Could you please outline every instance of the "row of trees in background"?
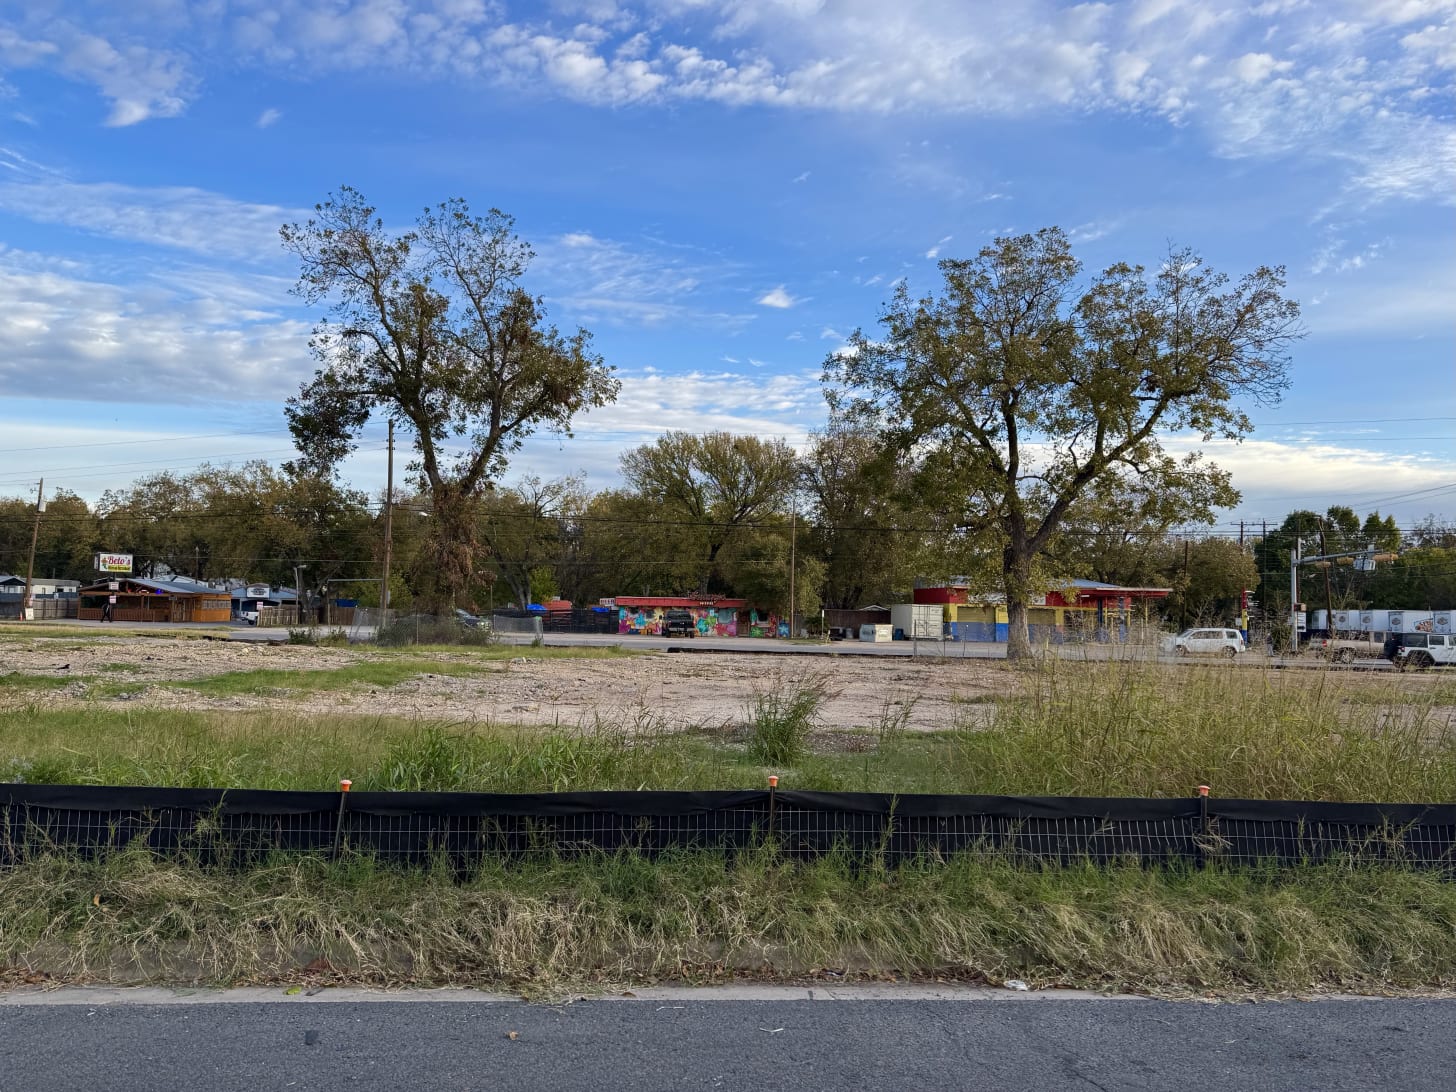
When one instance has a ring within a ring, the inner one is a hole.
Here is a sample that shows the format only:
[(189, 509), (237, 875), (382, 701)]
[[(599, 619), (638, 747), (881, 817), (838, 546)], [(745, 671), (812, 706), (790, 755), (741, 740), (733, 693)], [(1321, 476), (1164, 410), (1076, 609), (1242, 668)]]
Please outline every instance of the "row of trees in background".
[(329, 309), (310, 342), (319, 367), (285, 410), (301, 457), (278, 471), (261, 464), (149, 478), (87, 510), (69, 497), (78, 529), (54, 567), (76, 567), (94, 545), (137, 553), (146, 564), (205, 577), (283, 578), (304, 562), (313, 585), (372, 572), (379, 559), (379, 504), (337, 485), (335, 472), (370, 419), (387, 418), (414, 449), (396, 527), (397, 606), (408, 599), (428, 607), (636, 593), (721, 593), (782, 610), (793, 586), (798, 612), (904, 599), (915, 576), (965, 577), (1006, 597), (1012, 657), (1028, 653), (1026, 612), (1035, 591), (1072, 576), (1174, 587), (1171, 608), (1182, 621), (1214, 616), (1278, 564), (1270, 544), (1256, 557), (1221, 539), (1171, 539), (1169, 529), (1204, 522), (1239, 500), (1226, 473), (1194, 453), (1175, 458), (1159, 441), (1168, 432), (1237, 440), (1252, 429), (1240, 402), (1272, 403), (1287, 385), (1288, 348), (1302, 332), (1280, 268), (1259, 268), (1233, 284), (1188, 251), (1169, 251), (1152, 271), (1120, 262), (1086, 279), (1062, 230), (997, 239), (971, 259), (941, 261), (941, 294), (914, 299), (902, 283), (871, 335), (859, 330), (823, 367), (830, 424), (802, 456), (781, 440), (714, 432), (670, 432), (621, 456), (622, 486), (592, 494), (581, 479), (505, 481), (511, 455), (539, 427), (567, 434), (577, 413), (615, 401), (620, 387), (584, 330), (561, 334), (522, 283), (533, 254), (498, 209), (476, 218), (459, 198), (425, 211), (410, 231), (389, 231), (360, 193), (345, 187), (317, 206), (313, 219), (281, 228), (283, 245), (299, 262), (298, 296)]
[[(996, 560), (979, 554), (940, 502), (888, 487), (870, 433), (833, 427), (815, 437), (802, 455), (780, 441), (720, 433), (671, 433), (622, 455), (622, 486), (593, 493), (581, 478), (526, 478), (484, 494), (475, 510), (479, 557), (460, 603), (482, 609), (564, 597), (585, 605), (611, 595), (717, 593), (781, 611), (788, 606), (791, 558), (798, 612), (907, 600), (915, 579), (969, 578), (982, 588), (996, 590)], [(292, 585), (301, 564), (306, 585), (377, 604), (384, 532), (381, 498), (342, 488), (328, 478), (251, 463), (140, 477), (128, 488), (108, 492), (94, 505), (64, 491), (51, 497), (40, 527), (35, 571), (41, 576), (89, 579), (97, 550), (134, 553), (138, 574)], [(1312, 609), (1369, 606), (1424, 608), (1456, 605), (1456, 526), (1433, 518), (1402, 532), (1390, 517), (1357, 518), (1349, 507), (1292, 512), (1280, 523), (1245, 536), (1188, 535), (1157, 500), (1127, 494), (1092, 498), (1071, 513), (1037, 564), (1042, 587), (1073, 576), (1130, 586), (1170, 587), (1163, 615), (1174, 626), (1233, 619), (1245, 588), (1272, 618), (1287, 612), (1289, 553), (1297, 536), (1306, 555), (1364, 549), (1403, 550), (1398, 560), (1363, 573), (1348, 565), (1301, 569), (1302, 598)], [(435, 520), (426, 495), (410, 491), (396, 498), (392, 598), (397, 607), (428, 606), (433, 592)], [(34, 498), (0, 499), (0, 571), (23, 571), (34, 517)]]
[[(1297, 303), (1284, 297), (1283, 270), (1261, 267), (1232, 285), (1189, 251), (1170, 251), (1154, 271), (1120, 262), (1085, 280), (1065, 231), (1051, 229), (997, 240), (971, 259), (941, 261), (942, 294), (915, 300), (902, 282), (872, 337), (859, 330), (823, 369), (834, 434), (868, 439), (868, 477), (914, 511), (941, 506), (956, 532), (938, 538), (969, 558), (992, 558), (1009, 614), (1009, 655), (1028, 654), (1027, 610), (1060, 527), (1090, 498), (1132, 491), (1177, 500), (1185, 518), (1203, 519), (1238, 500), (1226, 474), (1194, 453), (1178, 460), (1164, 452), (1158, 437), (1171, 429), (1236, 440), (1252, 428), (1238, 401), (1273, 402), (1287, 384), (1287, 346), (1300, 335)], [(546, 322), (544, 302), (522, 286), (533, 253), (498, 209), (476, 218), (459, 198), (424, 211), (411, 231), (391, 232), (358, 192), (346, 187), (317, 205), (314, 219), (281, 228), (283, 245), (299, 260), (298, 295), (330, 311), (310, 342), (320, 367), (286, 409), (305, 466), (330, 474), (372, 416), (382, 415), (406, 431), (417, 455), (411, 472), (431, 511), (431, 599), (457, 603), (478, 577), (482, 522), (512, 452), (539, 426), (567, 432), (576, 413), (614, 401), (620, 387), (582, 329), (565, 336)], [(758, 533), (797, 475), (774, 442), (675, 434), (624, 456), (625, 504), (644, 501), (655, 509), (674, 554), (646, 561), (662, 571), (687, 551), (701, 585), (735, 585), (764, 595), (784, 565), (780, 536)], [(837, 543), (824, 543), (824, 565), (832, 569)]]

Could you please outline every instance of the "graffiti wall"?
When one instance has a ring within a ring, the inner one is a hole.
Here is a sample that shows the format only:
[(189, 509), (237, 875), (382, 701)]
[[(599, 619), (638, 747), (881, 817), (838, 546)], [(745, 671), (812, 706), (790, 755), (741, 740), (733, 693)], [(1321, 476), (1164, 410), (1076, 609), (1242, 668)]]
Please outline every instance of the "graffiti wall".
[(697, 608), (623, 607), (618, 610), (618, 632), (622, 635), (662, 635), (663, 620), (667, 609), (690, 609), (699, 636), (738, 636), (737, 613), (732, 609)]
[(788, 619), (780, 619), (774, 612), (763, 612), (755, 609), (747, 612), (748, 617), (747, 636), (758, 637), (774, 637), (787, 638), (791, 635)]

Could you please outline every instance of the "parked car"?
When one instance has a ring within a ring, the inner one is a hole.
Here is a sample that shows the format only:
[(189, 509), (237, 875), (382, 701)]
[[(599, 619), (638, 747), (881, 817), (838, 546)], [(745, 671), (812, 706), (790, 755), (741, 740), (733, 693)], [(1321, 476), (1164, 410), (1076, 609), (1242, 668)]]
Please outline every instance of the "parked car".
[(669, 637), (679, 635), (692, 638), (697, 635), (696, 622), (691, 612), (686, 609), (669, 609), (664, 613), (662, 627), (662, 636)]
[(1456, 635), (1416, 633), (1400, 634), (1400, 645), (1395, 652), (1393, 663), (1402, 670), (1409, 668), (1421, 670), (1439, 665), (1447, 666), (1456, 665)]
[(1213, 628), (1192, 628), (1170, 638), (1165, 638), (1162, 643), (1163, 650), (1182, 656), (1193, 654), (1218, 654), (1231, 659), (1247, 649), (1242, 633), (1235, 629)]
[(454, 612), (457, 619), (465, 628), (472, 629), (479, 628), (485, 624), (482, 618), (463, 609), (456, 608)]

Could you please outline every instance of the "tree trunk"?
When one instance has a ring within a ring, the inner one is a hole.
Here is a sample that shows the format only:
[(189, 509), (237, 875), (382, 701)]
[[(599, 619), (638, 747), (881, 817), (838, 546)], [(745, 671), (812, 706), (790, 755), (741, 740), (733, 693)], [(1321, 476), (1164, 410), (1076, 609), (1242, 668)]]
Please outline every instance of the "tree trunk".
[(477, 539), (475, 498), (463, 495), (454, 488), (444, 487), (436, 490), (433, 496), (433, 523), (427, 548), (421, 554), (421, 559), (429, 568), (422, 575), (421, 586), (428, 589), (425, 598), (429, 609), (442, 613), (453, 609), (465, 596), (474, 578), (481, 552)]
[(1011, 662), (1032, 658), (1033, 651), (1030, 641), (1027, 612), (1031, 594), (1030, 561), (1027, 550), (1013, 544), (1007, 546), (1003, 555), (1003, 581), (1008, 617), (1008, 634), (1007, 657)]

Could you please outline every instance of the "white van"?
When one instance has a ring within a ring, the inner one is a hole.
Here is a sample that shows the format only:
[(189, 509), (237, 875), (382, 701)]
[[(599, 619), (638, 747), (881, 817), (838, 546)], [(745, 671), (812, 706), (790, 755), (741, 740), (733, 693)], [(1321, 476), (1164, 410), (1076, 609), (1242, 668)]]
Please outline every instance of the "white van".
[(1215, 628), (1192, 628), (1174, 637), (1165, 638), (1162, 643), (1163, 650), (1182, 656), (1193, 654), (1219, 654), (1231, 659), (1246, 650), (1246, 644), (1240, 631), (1235, 629)]

